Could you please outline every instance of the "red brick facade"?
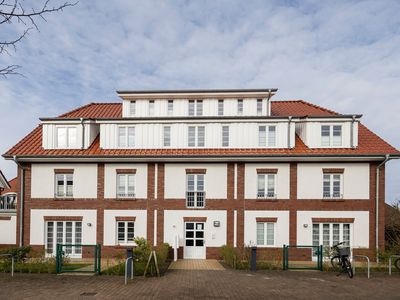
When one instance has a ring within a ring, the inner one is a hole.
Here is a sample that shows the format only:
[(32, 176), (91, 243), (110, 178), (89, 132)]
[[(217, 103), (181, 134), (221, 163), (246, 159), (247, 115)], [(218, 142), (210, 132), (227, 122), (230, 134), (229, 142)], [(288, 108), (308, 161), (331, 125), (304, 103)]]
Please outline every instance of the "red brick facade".
[[(276, 199), (276, 201), (257, 201), (245, 198), (245, 162), (230, 163), (230, 161), (227, 165), (227, 199), (207, 199), (205, 210), (227, 210), (227, 245), (234, 245), (235, 239), (237, 247), (242, 247), (244, 243), (244, 215), (246, 210), (289, 210), (289, 244), (296, 244), (297, 238), (297, 212), (309, 210), (330, 211), (334, 210), (353, 211), (369, 211), (369, 239), (370, 249), (357, 249), (356, 253), (368, 253), (373, 254), (375, 250), (375, 195), (377, 162), (370, 162), (370, 200), (354, 199), (341, 201), (307, 200), (297, 200), (297, 162), (290, 163), (290, 199)], [(164, 243), (164, 210), (188, 210), (184, 199), (165, 199), (164, 191), (165, 173), (165, 163), (148, 163), (147, 174), (147, 199), (134, 199), (122, 201), (116, 198), (104, 200), (104, 163), (98, 163), (97, 199), (73, 199), (73, 201), (60, 199), (31, 199), (31, 163), (24, 163), (25, 177), (24, 183), (23, 245), (30, 245), (30, 217), (31, 209), (97, 209), (97, 243), (103, 244), (104, 230), (104, 209), (128, 209), (147, 210), (147, 238), (152, 246), (156, 236), (156, 245)], [(384, 250), (384, 212), (385, 169), (383, 166), (380, 171), (379, 192), (379, 247)], [(117, 246), (113, 247), (106, 246), (103, 253), (114, 253), (123, 251), (124, 247)], [(218, 257), (218, 249), (207, 247), (207, 257)], [(17, 202), (17, 243), (19, 239), (19, 216), (21, 201)], [(235, 210), (237, 214), (236, 227), (236, 238), (234, 234), (234, 218)], [(154, 219), (156, 219), (156, 233), (154, 229)], [(21, 180), (21, 171), (19, 167), (18, 173)], [(20, 195), (20, 187), (18, 187), (18, 200)]]

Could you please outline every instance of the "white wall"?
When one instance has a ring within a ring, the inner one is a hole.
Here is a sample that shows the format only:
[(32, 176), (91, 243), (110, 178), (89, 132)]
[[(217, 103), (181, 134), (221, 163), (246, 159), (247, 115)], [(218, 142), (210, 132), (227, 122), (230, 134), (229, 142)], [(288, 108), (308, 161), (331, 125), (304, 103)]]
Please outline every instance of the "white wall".
[(298, 163), (297, 176), (298, 180), (297, 189), (298, 199), (323, 199), (323, 168), (344, 168), (343, 181), (343, 199), (369, 199), (369, 163)]
[[(297, 211), (297, 245), (312, 245), (312, 218), (354, 218), (353, 229), (351, 233), (351, 246), (354, 248), (369, 248), (369, 212), (367, 211)], [(304, 228), (304, 224), (307, 224), (307, 228)]]
[(147, 164), (105, 164), (105, 169), (104, 180), (105, 184), (104, 191), (104, 198), (117, 198), (116, 194), (116, 190), (117, 178), (116, 169), (136, 169), (135, 180), (135, 190), (136, 198), (147, 198)]
[(31, 198), (54, 198), (55, 192), (55, 176), (54, 169), (74, 169), (73, 180), (73, 198), (97, 198), (97, 164), (83, 164), (85, 163), (77, 164), (55, 164), (36, 163), (32, 164), (31, 187)]
[(16, 244), (16, 216), (11, 216), (11, 220), (0, 220), (0, 244)]
[[(184, 217), (207, 217), (207, 220), (205, 224), (205, 247), (219, 247), (227, 243), (227, 239), (226, 234), (227, 230), (226, 223), (227, 218), (225, 210), (164, 210), (164, 241), (172, 246), (174, 243), (175, 236), (178, 235), (179, 239), (179, 245), (180, 247), (184, 246)], [(213, 221), (220, 221), (220, 227), (213, 227)]]
[[(202, 121), (194, 122), (189, 119), (185, 122), (171, 121), (166, 121), (154, 123), (141, 123), (133, 121), (127, 121), (118, 123), (102, 123), (100, 126), (100, 146), (104, 149), (114, 149), (118, 148), (118, 126), (135, 126), (135, 149), (184, 148), (193, 148), (188, 146), (188, 126), (205, 126), (205, 146), (200, 148), (288, 148), (288, 123), (285, 121), (272, 121), (264, 122), (246, 121), (240, 122)], [(260, 147), (258, 137), (258, 127), (261, 125), (276, 125), (276, 145)], [(164, 147), (163, 142), (163, 127), (166, 125), (171, 127), (171, 146)], [(229, 125), (229, 147), (222, 147), (222, 126)], [(294, 145), (295, 132), (294, 127), (291, 131), (291, 145)]]
[(204, 182), (206, 194), (206, 199), (226, 199), (227, 195), (227, 164), (181, 164), (178, 163), (174, 164), (165, 164), (165, 198), (179, 198), (181, 199), (186, 197), (186, 169), (208, 169), (204, 177), (205, 182)]
[[(246, 210), (244, 216), (244, 222), (245, 226), (244, 231), (244, 241), (246, 245), (256, 245), (257, 239), (257, 225), (256, 218), (277, 218), (277, 222), (275, 224), (275, 245), (272, 247), (283, 247), (284, 244), (289, 244), (289, 211), (274, 211), (258, 210), (252, 211)], [(269, 246), (258, 246), (261, 247), (271, 247)]]
[(134, 227), (134, 233), (135, 237), (140, 237), (147, 238), (147, 210), (104, 210), (104, 246), (113, 246), (117, 245), (117, 238), (116, 231), (117, 233), (116, 222), (116, 217), (136, 217)]
[(245, 199), (257, 199), (257, 168), (270, 168), (274, 169), (277, 168), (278, 172), (276, 176), (276, 189), (277, 199), (290, 199), (290, 165), (287, 163), (246, 163), (245, 166)]
[[(188, 116), (188, 99), (161, 99), (159, 100), (154, 100), (154, 116), (162, 117), (167, 116), (167, 106), (168, 100), (174, 100), (174, 109), (173, 116)], [(136, 100), (136, 112), (135, 116), (130, 116), (129, 111), (130, 100), (123, 100), (123, 117), (149, 117), (149, 100)], [(218, 116), (218, 99), (203, 99), (203, 116)], [(257, 99), (251, 98), (243, 98), (243, 116), (257, 116)], [(237, 99), (224, 99), (224, 116), (237, 116)], [(263, 98), (263, 104), (262, 115), (267, 117), (267, 100)]]
[[(96, 210), (64, 209), (31, 209), (30, 230), (30, 245), (44, 245), (45, 241), (45, 225), (44, 216), (63, 216), (65, 217), (70, 216), (82, 216), (82, 244), (96, 244), (97, 213)], [(89, 222), (91, 226), (88, 225)]]

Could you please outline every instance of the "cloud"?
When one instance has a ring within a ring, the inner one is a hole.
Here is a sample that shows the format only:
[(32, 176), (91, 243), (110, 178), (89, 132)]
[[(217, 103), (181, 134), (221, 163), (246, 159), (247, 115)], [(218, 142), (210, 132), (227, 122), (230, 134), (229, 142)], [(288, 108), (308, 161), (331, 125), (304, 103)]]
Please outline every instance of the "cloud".
[[(53, 116), (92, 101), (118, 101), (115, 89), (208, 88), (278, 87), (279, 92), (275, 99), (304, 99), (343, 113), (362, 113), (365, 125), (400, 149), (400, 125), (398, 121), (400, 87), (399, 83), (400, 71), (400, 20), (397, 15), (400, 8), (399, 1), (191, 1), (120, 1), (107, 1), (81, 1), (78, 5), (47, 17), (47, 22), (39, 21), (40, 32), (32, 32), (13, 55), (0, 57), (0, 64), (13, 63), (22, 65), (25, 77), (13, 77), (0, 81), (0, 100), (2, 136), (0, 147), (1, 153), (13, 145), (36, 125), (40, 116)], [(387, 201), (400, 198), (400, 162), (391, 162), (387, 169)], [(0, 160), (0, 166), (10, 178), (15, 174), (15, 165)], [(6, 37), (15, 32), (7, 27)]]

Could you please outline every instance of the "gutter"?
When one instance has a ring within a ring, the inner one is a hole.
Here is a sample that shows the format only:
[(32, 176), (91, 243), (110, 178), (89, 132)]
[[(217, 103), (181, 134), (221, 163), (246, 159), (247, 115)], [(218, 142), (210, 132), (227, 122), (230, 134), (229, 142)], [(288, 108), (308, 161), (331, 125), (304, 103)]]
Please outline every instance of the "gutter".
[(351, 148), (353, 149), (355, 148), (354, 137), (355, 137), (354, 130), (354, 125), (356, 121), (356, 116), (355, 114), (352, 118), (351, 129)]
[(291, 146), (291, 128), (292, 116), (289, 116), (288, 119), (288, 126), (287, 139), (288, 147), (289, 149), (293, 148)]
[(85, 149), (84, 148), (85, 136), (84, 119), (85, 118), (80, 118), (80, 122), (82, 127), (82, 135), (81, 146), (81, 150)]
[(386, 154), (384, 160), (377, 166), (376, 173), (376, 201), (375, 205), (376, 215), (376, 221), (375, 219), (376, 225), (375, 231), (376, 239), (376, 246), (375, 244), (376, 250), (376, 262), (379, 263), (379, 255), (378, 257), (379, 249), (379, 199), (379, 186), (380, 172), (380, 168), (386, 164), (389, 160), (395, 159), (399, 159), (398, 155), (397, 157), (390, 156), (390, 154)]
[(24, 215), (24, 184), (25, 172), (25, 168), (18, 162), (17, 158), (18, 157), (14, 155), (13, 157), (13, 161), (21, 168), (21, 172), (20, 191), (20, 196), (18, 200), (20, 204), (19, 225), (19, 246), (22, 247), (23, 245), (23, 229), (24, 221), (23, 223)]

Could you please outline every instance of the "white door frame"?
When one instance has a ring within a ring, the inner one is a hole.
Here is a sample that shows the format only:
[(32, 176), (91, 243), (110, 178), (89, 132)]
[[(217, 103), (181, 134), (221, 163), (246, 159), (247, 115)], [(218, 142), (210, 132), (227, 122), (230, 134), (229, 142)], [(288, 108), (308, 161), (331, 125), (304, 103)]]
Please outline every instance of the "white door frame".
[(205, 231), (205, 222), (186, 221), (188, 222), (184, 222), (184, 259), (206, 259)]

